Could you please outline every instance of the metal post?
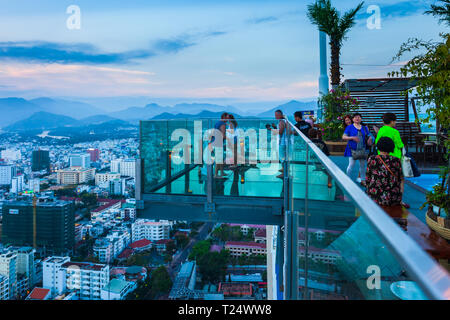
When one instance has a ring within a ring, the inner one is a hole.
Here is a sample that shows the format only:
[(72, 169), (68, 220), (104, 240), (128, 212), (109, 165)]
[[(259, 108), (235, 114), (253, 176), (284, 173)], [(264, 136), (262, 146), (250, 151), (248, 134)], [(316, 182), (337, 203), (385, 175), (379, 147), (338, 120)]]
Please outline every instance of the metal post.
[(285, 257), (284, 262), (284, 294), (285, 300), (298, 300), (298, 216), (296, 212), (293, 213), (292, 188), (289, 169), (290, 159), (290, 132), (289, 123), (286, 122), (285, 136), (286, 148), (286, 157), (283, 162), (284, 178), (284, 212), (285, 216), (284, 231), (285, 246), (284, 253)]
[[(319, 38), (320, 60), (320, 65), (319, 88), (319, 96), (327, 94), (329, 90), (329, 80), (327, 70), (327, 50), (326, 35), (323, 31), (319, 31)], [(322, 122), (324, 121), (324, 117), (323, 106), (319, 106), (319, 111), (318, 118), (320, 117), (319, 121)]]
[(215, 211), (215, 207), (213, 201), (213, 173), (214, 175), (213, 169), (213, 165), (211, 164), (207, 164), (207, 171), (206, 192), (206, 196), (207, 200), (205, 204), (205, 211), (208, 213), (214, 213)]
[(304, 297), (302, 298), (307, 299), (308, 297), (308, 265), (309, 243), (309, 234), (308, 217), (309, 213), (308, 206), (308, 200), (309, 172), (309, 147), (307, 143), (306, 146), (306, 161), (305, 184), (305, 213), (304, 211), (305, 217), (305, 264), (304, 266), (305, 274)]

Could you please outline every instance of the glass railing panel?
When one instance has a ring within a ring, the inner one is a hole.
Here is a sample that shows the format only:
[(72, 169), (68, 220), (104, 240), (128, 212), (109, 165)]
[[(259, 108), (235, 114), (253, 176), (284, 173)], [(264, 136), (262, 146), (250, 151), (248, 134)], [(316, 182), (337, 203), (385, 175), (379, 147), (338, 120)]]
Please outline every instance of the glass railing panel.
[[(212, 165), (212, 194), (219, 196), (282, 197), (283, 187), (282, 167), (279, 158), (281, 149), (284, 153), (284, 147), (280, 148), (280, 140), (284, 146), (286, 141), (278, 137), (274, 130), (270, 129), (278, 121), (273, 119), (237, 119), (237, 129), (233, 132), (227, 123), (227, 132), (222, 146), (210, 143), (216, 139), (212, 131), (219, 120), (215, 119), (198, 120), (143, 121), (141, 125), (141, 154), (144, 164), (144, 193), (151, 193), (197, 195), (203, 195), (207, 194), (208, 164)], [(190, 162), (186, 163), (185, 154), (189, 156)]]
[[(292, 190), (292, 207), (298, 215), (298, 298), (309, 300), (329, 299), (408, 300), (422, 300), (432, 298), (430, 291), (440, 287), (441, 296), (445, 296), (445, 287), (442, 292), (442, 285), (448, 282), (448, 274), (417, 245), (410, 242), (409, 248), (414, 247), (408, 255), (423, 258), (410, 260), (405, 255), (405, 250), (395, 249), (393, 235), (403, 242), (411, 240), (402, 229), (404, 225), (396, 225), (402, 221), (392, 219), (377, 206), (376, 215), (369, 209), (374, 203), (367, 197), (365, 203), (358, 202), (362, 195), (355, 196), (355, 188), (363, 188), (348, 180), (337, 180), (335, 176), (341, 178), (340, 174), (330, 172), (331, 164), (323, 160), (325, 155), (319, 151), (310, 140), (295, 143), (298, 147), (291, 160)], [(422, 268), (422, 274), (417, 272), (417, 268)], [(444, 281), (437, 285), (437, 278)], [(343, 181), (352, 185), (343, 185)], [(353, 190), (350, 195), (347, 190)]]

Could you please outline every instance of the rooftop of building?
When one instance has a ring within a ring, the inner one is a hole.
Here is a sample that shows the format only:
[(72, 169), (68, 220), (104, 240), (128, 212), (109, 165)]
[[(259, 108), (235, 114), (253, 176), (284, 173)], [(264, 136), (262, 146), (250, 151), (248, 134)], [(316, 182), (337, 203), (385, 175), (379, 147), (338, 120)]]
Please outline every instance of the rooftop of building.
[(63, 268), (76, 267), (77, 267), (83, 270), (87, 270), (100, 271), (104, 269), (107, 265), (103, 264), (98, 264), (87, 262), (67, 262), (62, 265)]
[(130, 285), (130, 284), (128, 281), (117, 279), (116, 278), (111, 280), (110, 281), (103, 289), (104, 290), (114, 293), (120, 294), (123, 289)]
[[(62, 200), (59, 200), (54, 198), (50, 199), (46, 199), (45, 201), (39, 201), (39, 197), (37, 203), (36, 201), (36, 206), (41, 207), (63, 207), (71, 204), (71, 202)], [(3, 207), (25, 207), (32, 206), (33, 204), (32, 200), (8, 200), (3, 202)]]
[(149, 246), (152, 242), (150, 240), (146, 239), (143, 239), (136, 241), (130, 244), (129, 245), (130, 248), (134, 249), (138, 249), (143, 248)]
[(50, 289), (35, 287), (37, 288), (34, 288), (26, 299), (29, 300), (44, 300), (50, 293)]
[(69, 259), (71, 259), (68, 257), (51, 256), (44, 259), (43, 262), (52, 263), (61, 263), (65, 262)]
[(225, 246), (235, 246), (244, 247), (261, 248), (266, 248), (266, 244), (264, 243), (251, 242), (237, 241), (227, 241), (225, 244)]

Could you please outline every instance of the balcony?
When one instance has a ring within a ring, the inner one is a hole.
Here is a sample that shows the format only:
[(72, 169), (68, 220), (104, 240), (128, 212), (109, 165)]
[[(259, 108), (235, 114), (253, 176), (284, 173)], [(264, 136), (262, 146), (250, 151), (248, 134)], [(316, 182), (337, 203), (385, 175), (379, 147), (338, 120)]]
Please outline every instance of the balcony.
[[(287, 120), (287, 135), (280, 138), (265, 127), (277, 120), (238, 120), (241, 135), (233, 147), (232, 139), (227, 141), (226, 150), (237, 150), (237, 159), (230, 153), (226, 153), (222, 163), (231, 164), (237, 160), (238, 166), (229, 169), (225, 178), (215, 177), (215, 166), (221, 162), (220, 138), (210, 150), (208, 143), (216, 132), (210, 130), (216, 121), (210, 120), (186, 121), (140, 121), (140, 151), (141, 159), (138, 163), (136, 189), (140, 218), (267, 225), (267, 260), (269, 296), (274, 299), (397, 299), (403, 297), (413, 299), (450, 299), (450, 279), (448, 273), (406, 233), (348, 177), (306, 137)], [(321, 236), (314, 238), (314, 232), (319, 232)], [(285, 161), (279, 161), (284, 153)]]

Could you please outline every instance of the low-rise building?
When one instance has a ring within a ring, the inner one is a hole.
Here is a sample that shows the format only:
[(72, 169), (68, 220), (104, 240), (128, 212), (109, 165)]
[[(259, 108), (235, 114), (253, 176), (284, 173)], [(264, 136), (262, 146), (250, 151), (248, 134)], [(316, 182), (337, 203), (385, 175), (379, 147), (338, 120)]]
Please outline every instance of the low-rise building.
[(105, 173), (96, 173), (95, 176), (95, 185), (99, 186), (99, 185), (104, 183), (109, 182), (116, 179), (120, 179), (121, 176), (120, 173), (112, 172), (107, 172)]
[(118, 279), (112, 279), (106, 286), (102, 288), (101, 293), (101, 300), (124, 300), (128, 294), (135, 290), (137, 286), (137, 283)]
[(225, 243), (225, 249), (230, 251), (230, 255), (232, 256), (251, 255), (266, 255), (267, 252), (265, 243), (250, 242), (234, 241), (229, 241)]
[(170, 224), (164, 221), (157, 222), (145, 219), (137, 219), (132, 225), (131, 230), (132, 228), (132, 238), (133, 242), (139, 240), (146, 239), (150, 240), (154, 242), (165, 239), (169, 239), (170, 229)]
[(95, 168), (72, 167), (63, 169), (57, 171), (57, 183), (63, 185), (76, 185), (86, 183), (93, 179), (95, 174)]

